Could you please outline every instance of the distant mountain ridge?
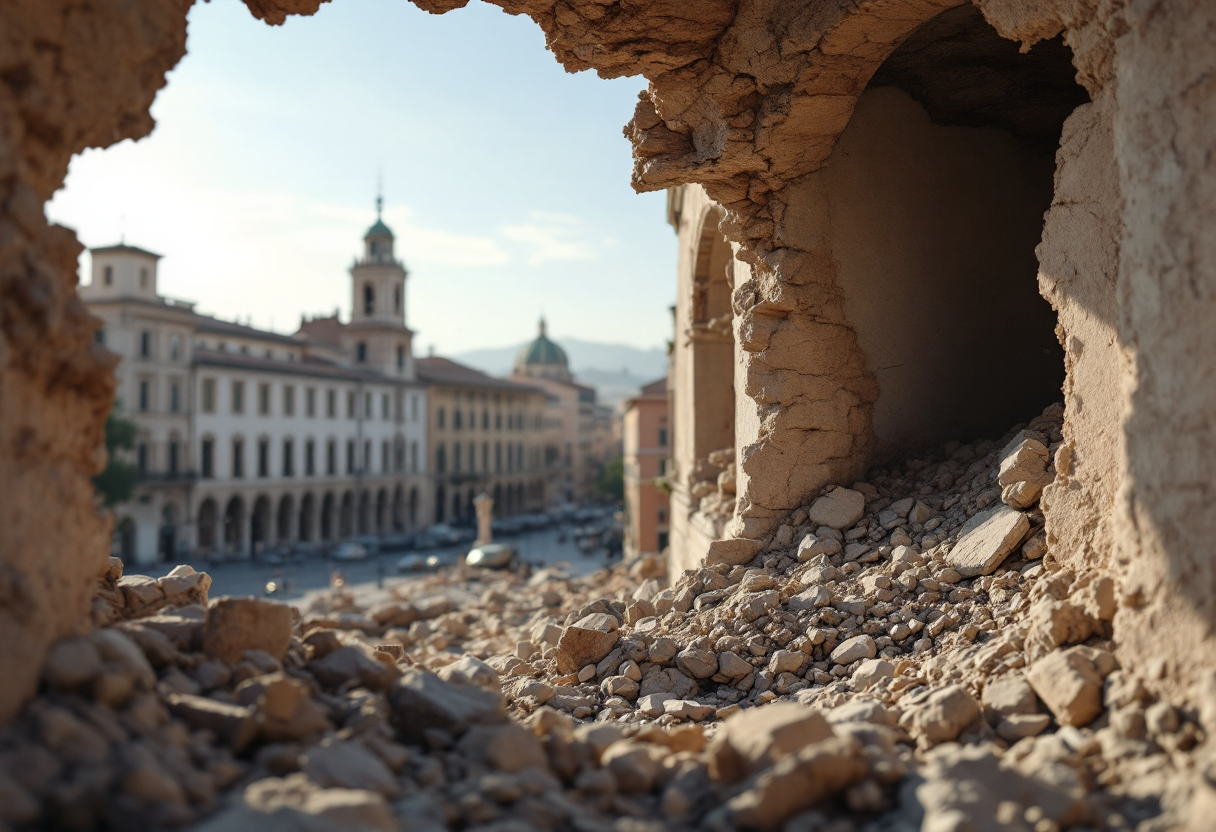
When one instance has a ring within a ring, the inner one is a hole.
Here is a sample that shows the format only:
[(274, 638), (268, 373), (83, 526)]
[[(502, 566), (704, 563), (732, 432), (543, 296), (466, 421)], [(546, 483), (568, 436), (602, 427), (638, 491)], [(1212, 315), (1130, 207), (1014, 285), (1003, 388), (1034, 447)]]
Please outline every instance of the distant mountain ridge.
[[(667, 372), (667, 352), (661, 348), (642, 349), (628, 345), (587, 341), (575, 338), (553, 338), (567, 353), (571, 371), (581, 383), (596, 387), (601, 403), (612, 404), (636, 394), (641, 386), (665, 376)], [(516, 356), (526, 342), (510, 346), (473, 350), (451, 355), (454, 360), (467, 364), (495, 376), (510, 375)]]

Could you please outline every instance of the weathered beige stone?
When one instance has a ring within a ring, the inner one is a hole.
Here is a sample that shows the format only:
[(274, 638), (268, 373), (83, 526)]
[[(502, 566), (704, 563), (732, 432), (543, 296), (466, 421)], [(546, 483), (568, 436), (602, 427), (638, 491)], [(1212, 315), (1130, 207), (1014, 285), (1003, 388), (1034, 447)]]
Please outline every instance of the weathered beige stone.
[(606, 657), (616, 645), (619, 639), (618, 624), (613, 616), (601, 613), (593, 613), (565, 628), (557, 645), (557, 666), (560, 673), (576, 673), (588, 664), (594, 665)]
[(285, 655), (291, 640), (293, 626), (291, 608), (284, 604), (253, 598), (227, 597), (213, 600), (209, 605), (203, 633), (203, 651), (209, 655), (231, 664), (240, 661), (246, 650), (262, 650), (281, 661)]
[(804, 747), (833, 736), (832, 729), (819, 711), (793, 704), (779, 703), (742, 712), (728, 719), (713, 737), (708, 750), (710, 774), (717, 780), (734, 782), (764, 768)]
[(812, 524), (837, 529), (846, 529), (855, 524), (863, 515), (865, 507), (865, 496), (851, 489), (837, 487), (818, 499), (810, 506), (809, 519)]
[(980, 704), (960, 685), (951, 685), (934, 692), (923, 702), (910, 711), (910, 725), (913, 733), (929, 745), (955, 740), (966, 727), (976, 721), (981, 715)]
[(852, 738), (831, 737), (812, 744), (781, 760), (759, 776), (753, 786), (728, 802), (732, 818), (739, 827), (765, 830), (777, 829), (786, 820), (796, 813), (814, 806), (826, 798), (863, 779), (868, 769), (860, 754), (860, 745)]
[(1102, 712), (1102, 677), (1096, 664), (1084, 648), (1071, 648), (1067, 650), (1053, 652), (1033, 663), (1027, 671), (1027, 681), (1061, 725), (1085, 726)]
[(873, 638), (866, 634), (849, 638), (841, 642), (831, 653), (832, 661), (839, 665), (848, 665), (862, 659), (873, 659), (877, 653), (877, 648)]
[(965, 578), (990, 574), (1007, 558), (1030, 530), (1030, 523), (1024, 514), (1003, 504), (975, 515), (963, 528), (961, 538), (946, 556), (945, 562)]

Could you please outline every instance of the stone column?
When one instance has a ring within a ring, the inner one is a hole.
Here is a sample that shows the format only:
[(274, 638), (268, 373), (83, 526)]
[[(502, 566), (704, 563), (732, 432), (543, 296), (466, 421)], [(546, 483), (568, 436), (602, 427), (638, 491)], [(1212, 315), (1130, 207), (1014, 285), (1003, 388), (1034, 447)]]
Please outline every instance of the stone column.
[(478, 537), (475, 545), (479, 546), (492, 542), (492, 533), (491, 524), (492, 520), (493, 498), (484, 492), (473, 499), (478, 522)]

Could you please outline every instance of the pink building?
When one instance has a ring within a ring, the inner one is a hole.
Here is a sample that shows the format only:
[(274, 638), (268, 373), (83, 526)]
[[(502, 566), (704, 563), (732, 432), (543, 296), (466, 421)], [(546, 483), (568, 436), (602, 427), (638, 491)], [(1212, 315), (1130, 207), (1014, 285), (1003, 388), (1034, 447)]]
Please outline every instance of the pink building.
[(668, 547), (669, 521), (669, 490), (665, 482), (670, 462), (670, 434), (667, 379), (663, 378), (643, 387), (640, 395), (625, 402), (623, 420), (624, 460), (624, 485), (627, 520), (625, 546), (626, 559), (646, 554), (661, 552)]

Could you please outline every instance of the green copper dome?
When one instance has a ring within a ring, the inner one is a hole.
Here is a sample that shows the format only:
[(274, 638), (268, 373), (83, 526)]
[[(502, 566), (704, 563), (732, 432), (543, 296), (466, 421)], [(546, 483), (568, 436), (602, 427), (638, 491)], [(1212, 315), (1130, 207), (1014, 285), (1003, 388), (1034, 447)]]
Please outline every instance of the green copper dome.
[(370, 227), (365, 236), (365, 238), (373, 236), (393, 236), (392, 232), (386, 224), (378, 217), (378, 218), (374, 225)]
[(517, 368), (544, 366), (559, 366), (565, 369), (568, 365), (568, 360), (565, 351), (557, 344), (547, 337), (545, 321), (541, 318), (538, 337), (523, 348), (517, 356), (515, 364)]

